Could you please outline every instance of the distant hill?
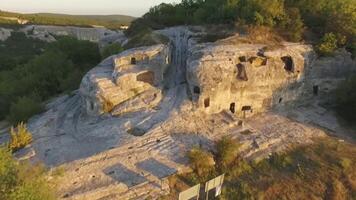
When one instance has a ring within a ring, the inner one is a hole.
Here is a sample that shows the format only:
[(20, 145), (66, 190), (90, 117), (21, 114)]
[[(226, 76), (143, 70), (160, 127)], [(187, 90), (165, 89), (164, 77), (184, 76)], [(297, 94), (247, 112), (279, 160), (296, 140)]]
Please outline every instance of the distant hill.
[(26, 14), (16, 13), (12, 12), (0, 11), (0, 23), (5, 23), (9, 24), (14, 23), (18, 23), (16, 19), (25, 20), (29, 22), (27, 23), (33, 24), (56, 25), (64, 25), (87, 26), (94, 26), (92, 25), (100, 26), (104, 26), (108, 28), (115, 29), (119, 28), (123, 25), (129, 25), (135, 18), (135, 17), (124, 15), (69, 15), (65, 14), (43, 13)]

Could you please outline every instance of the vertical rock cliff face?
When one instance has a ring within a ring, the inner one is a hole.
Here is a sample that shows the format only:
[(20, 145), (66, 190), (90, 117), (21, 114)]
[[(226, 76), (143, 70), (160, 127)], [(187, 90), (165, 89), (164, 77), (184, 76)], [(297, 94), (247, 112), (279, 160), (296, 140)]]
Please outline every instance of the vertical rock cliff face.
[(304, 75), (305, 67), (308, 67), (308, 58), (312, 53), (312, 47), (304, 45), (285, 43), (284, 47), (273, 50), (264, 50), (265, 45), (249, 44), (230, 45), (222, 44), (208, 44), (195, 51), (188, 61), (187, 77), (193, 101), (195, 101), (198, 108), (208, 113), (217, 113), (223, 110), (227, 110), (241, 117), (247, 117), (265, 111), (275, 105), (283, 104), (293, 101), (299, 97), (305, 76)]
[(351, 58), (351, 54), (343, 49), (341, 49), (336, 52), (334, 56), (330, 57), (323, 57), (316, 59), (310, 64), (305, 73), (305, 86), (303, 89), (303, 96), (305, 100), (312, 100), (319, 99), (323, 101), (329, 101), (334, 97), (330, 93), (336, 88), (341, 81), (353, 74), (356, 74), (356, 60)]

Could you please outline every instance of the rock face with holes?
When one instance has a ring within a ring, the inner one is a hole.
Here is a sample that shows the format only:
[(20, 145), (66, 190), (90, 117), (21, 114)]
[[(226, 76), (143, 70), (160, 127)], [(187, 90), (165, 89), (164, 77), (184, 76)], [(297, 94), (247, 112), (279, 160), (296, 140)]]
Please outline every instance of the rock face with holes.
[(162, 97), (161, 89), (163, 86), (163, 75), (169, 63), (169, 48), (165, 45), (156, 45), (154, 46), (136, 48), (123, 52), (117, 56), (112, 57), (113, 61), (112, 65), (103, 67), (99, 66), (91, 70), (83, 79), (80, 89), (80, 93), (84, 100), (86, 109), (88, 113), (93, 115), (109, 112), (115, 115), (119, 115), (124, 113), (137, 111), (143, 108), (148, 108), (156, 106), (160, 101)]
[(305, 67), (309, 66), (313, 56), (313, 52), (310, 46), (300, 44), (286, 43), (282, 47), (272, 50), (266, 50), (265, 45), (247, 44), (242, 44), (234, 45), (213, 43), (200, 46), (199, 49), (193, 51), (193, 54), (188, 61), (187, 70), (187, 78), (192, 98), (196, 103), (198, 108), (203, 110), (208, 113), (217, 113), (223, 110), (228, 110), (240, 117), (247, 117), (265, 111), (275, 105), (282, 104), (293, 101), (300, 95), (303, 84)]

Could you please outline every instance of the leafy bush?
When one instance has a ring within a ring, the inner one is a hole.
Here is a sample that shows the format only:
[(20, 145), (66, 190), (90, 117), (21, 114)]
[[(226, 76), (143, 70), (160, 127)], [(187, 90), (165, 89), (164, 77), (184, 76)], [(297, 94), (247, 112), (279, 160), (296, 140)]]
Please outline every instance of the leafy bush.
[(198, 176), (203, 178), (206, 177), (213, 168), (213, 167), (215, 163), (212, 154), (203, 150), (199, 148), (193, 148), (188, 154), (188, 156), (190, 163), (191, 166), (194, 171)]
[(104, 59), (110, 56), (121, 53), (124, 49), (123, 48), (120, 44), (116, 43), (109, 45), (104, 48), (101, 55), (102, 55), (103, 60)]
[(32, 142), (32, 137), (31, 133), (27, 130), (26, 124), (25, 124), (22, 122), (17, 125), (16, 129), (13, 127), (11, 127), (10, 136), (10, 141), (8, 145), (9, 149), (13, 152), (23, 148)]
[[(41, 111), (40, 106), (43, 102), (56, 95), (76, 89), (77, 89), (84, 74), (100, 61), (100, 54), (97, 44), (86, 41), (80, 41), (76, 39), (67, 37), (59, 37), (57, 41), (49, 44), (44, 48), (40, 45), (36, 45), (35, 41), (28, 41), (20, 36), (19, 44), (14, 40), (11, 42), (12, 46), (16, 46), (19, 48), (9, 48), (7, 54), (0, 54), (7, 59), (11, 59), (13, 54), (18, 54), (29, 58), (18, 62), (9, 62), (10, 67), (6, 67), (6, 70), (1, 71), (0, 76), (0, 119), (7, 117), (11, 122), (15, 123), (19, 121), (25, 121), (34, 114)], [(36, 51), (27, 56), (28, 52), (22, 49), (28, 48), (27, 46), (35, 46)], [(26, 46), (21, 45), (22, 39), (28, 45)], [(0, 52), (4, 51), (0, 46)]]
[(11, 153), (8, 149), (9, 148), (1, 147), (0, 145), (0, 199), (8, 199), (8, 197), (12, 189), (18, 184), (17, 175), (16, 163), (13, 161)]
[(216, 147), (216, 151), (217, 151), (216, 155), (216, 159), (218, 164), (223, 171), (227, 170), (232, 163), (237, 159), (239, 151), (239, 148), (240, 146), (238, 142), (232, 139), (227, 137), (223, 137), (222, 139), (217, 142)]
[(28, 97), (21, 97), (15, 102), (11, 104), (10, 109), (10, 113), (8, 116), (7, 120), (13, 123), (16, 123), (21, 121), (25, 121), (31, 117), (32, 116), (42, 111), (42, 107), (38, 100)]
[(321, 40), (319, 45), (317, 46), (317, 50), (320, 55), (325, 56), (332, 56), (334, 52), (338, 47), (338, 41), (336, 35), (332, 33), (326, 33)]
[[(234, 24), (242, 24), (254, 26), (266, 26), (273, 29), (287, 40), (295, 41), (299, 41), (303, 38), (305, 30), (317, 37), (313, 38), (321, 38), (324, 34), (329, 33), (339, 34), (346, 39), (347, 43), (353, 43), (356, 36), (356, 17), (355, 13), (356, 5), (356, 1), (352, 0), (273, 0), (208, 0), (204, 1), (198, 0), (182, 0), (180, 4), (168, 4), (164, 3), (154, 7), (142, 17), (133, 21), (130, 27), (126, 32), (131, 38), (143, 30), (150, 30), (161, 29), (165, 27), (180, 25), (187, 25)], [(320, 42), (321, 52), (329, 53), (333, 48), (333, 41)]]
[(49, 183), (46, 177), (46, 171), (42, 165), (36, 165), (34, 166), (27, 163), (19, 163), (12, 158), (11, 151), (10, 153), (6, 147), (0, 147), (0, 199), (13, 200), (55, 200), (54, 189), (54, 184)]

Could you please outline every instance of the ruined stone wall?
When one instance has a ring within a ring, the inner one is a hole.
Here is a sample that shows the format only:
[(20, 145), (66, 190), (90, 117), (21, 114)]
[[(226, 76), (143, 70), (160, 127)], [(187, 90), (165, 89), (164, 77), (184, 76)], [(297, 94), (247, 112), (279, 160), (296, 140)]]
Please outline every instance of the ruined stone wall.
[(231, 45), (208, 44), (194, 51), (193, 55), (189, 58), (187, 68), (187, 78), (192, 96), (197, 108), (208, 113), (217, 113), (223, 110), (229, 110), (238, 116), (243, 117), (247, 117), (257, 113), (263, 112), (275, 105), (283, 104), (294, 101), (301, 93), (304, 77), (304, 69), (307, 65), (308, 61), (308, 55), (312, 53), (312, 47), (305, 45), (286, 43), (283, 48), (269, 51), (264, 51), (264, 45), (247, 44)]

